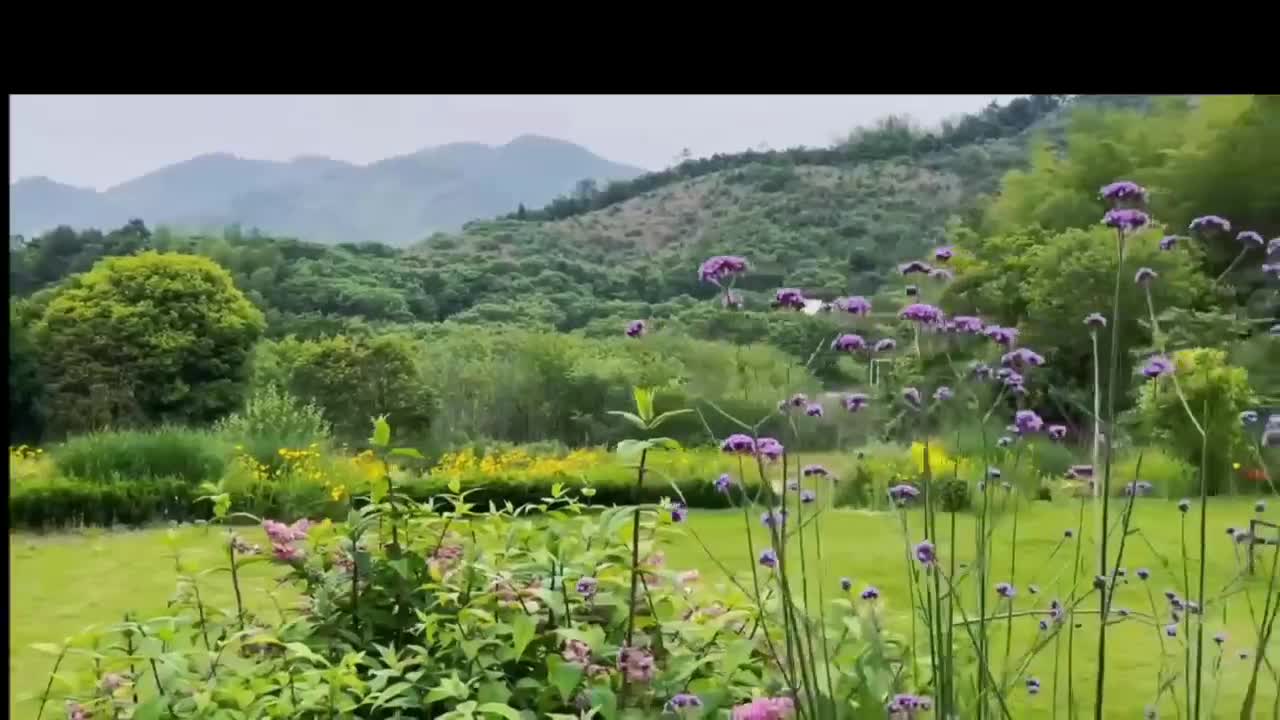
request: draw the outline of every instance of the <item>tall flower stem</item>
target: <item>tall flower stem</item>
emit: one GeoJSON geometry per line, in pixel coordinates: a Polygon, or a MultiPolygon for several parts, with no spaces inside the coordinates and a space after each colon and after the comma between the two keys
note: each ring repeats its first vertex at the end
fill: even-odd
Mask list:
{"type": "Polygon", "coordinates": [[[640,488],[643,482],[648,447],[642,450],[638,469],[636,485],[634,487],[634,501],[636,505],[633,514],[632,555],[630,585],[630,594],[628,600],[628,619],[626,637],[626,644],[629,648],[632,645],[636,607],[635,597],[637,592],[641,515],[639,503],[640,495],[640,488]]]}
{"type": "MultiPolygon", "coordinates": [[[[1117,229],[1117,264],[1114,285],[1111,319],[1111,341],[1108,379],[1106,424],[1108,437],[1104,452],[1104,470],[1102,492],[1102,514],[1100,531],[1099,576],[1107,576],[1108,548],[1109,507],[1113,447],[1115,439],[1115,412],[1118,378],[1120,327],[1120,296],[1125,250],[1125,237],[1123,229],[1117,229]]],[[[1107,620],[1107,592],[1102,592],[1099,602],[1102,614],[1099,619],[1094,708],[1094,720],[1104,720],[1103,712],[1105,688],[1107,620]]]]}
{"type": "MultiPolygon", "coordinates": [[[[1197,600],[1203,613],[1205,606],[1205,584],[1207,560],[1207,529],[1208,441],[1207,434],[1201,429],[1202,441],[1200,483],[1200,525],[1199,570],[1197,600]]],[[[1197,719],[1201,717],[1202,680],[1204,631],[1202,616],[1198,617],[1197,626],[1194,709],[1191,716],[1197,719]]],[[[1208,426],[1210,422],[1208,400],[1204,404],[1204,425],[1208,426]]]]}
{"type": "MultiPolygon", "coordinates": [[[[1094,377],[1093,408],[1094,429],[1091,455],[1092,468],[1097,468],[1099,459],[1101,436],[1101,390],[1098,336],[1096,329],[1091,329],[1090,333],[1092,350],[1094,377]]],[[[1093,496],[1097,496],[1099,489],[1097,483],[1093,483],[1093,496]]]]}
{"type": "Polygon", "coordinates": [[[244,611],[240,586],[238,576],[238,564],[236,560],[236,553],[234,540],[228,543],[228,550],[230,566],[230,571],[237,609],[237,616],[240,629],[244,630],[244,611]]]}

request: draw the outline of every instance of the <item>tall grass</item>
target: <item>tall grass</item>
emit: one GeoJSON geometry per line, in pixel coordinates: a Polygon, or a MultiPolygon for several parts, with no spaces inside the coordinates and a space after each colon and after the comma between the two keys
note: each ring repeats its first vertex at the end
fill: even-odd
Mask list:
{"type": "Polygon", "coordinates": [[[205,482],[216,482],[224,473],[230,458],[230,447],[225,438],[216,432],[176,427],[161,427],[156,429],[104,431],[74,437],[51,450],[57,473],[66,478],[98,482],[110,482],[116,479],[138,482],[162,478],[175,478],[195,486],[205,482]]]}

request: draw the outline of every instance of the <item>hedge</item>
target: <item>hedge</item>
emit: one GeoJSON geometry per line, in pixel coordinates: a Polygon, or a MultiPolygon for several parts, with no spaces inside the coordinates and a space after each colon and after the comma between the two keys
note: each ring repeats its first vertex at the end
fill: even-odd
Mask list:
{"type": "Polygon", "coordinates": [[[9,501],[10,526],[34,529],[49,529],[80,525],[109,526],[117,524],[135,525],[164,520],[185,521],[208,519],[212,506],[207,502],[196,503],[199,492],[190,483],[178,478],[158,478],[135,481],[118,480],[99,482],[59,478],[11,486],[9,501]]]}

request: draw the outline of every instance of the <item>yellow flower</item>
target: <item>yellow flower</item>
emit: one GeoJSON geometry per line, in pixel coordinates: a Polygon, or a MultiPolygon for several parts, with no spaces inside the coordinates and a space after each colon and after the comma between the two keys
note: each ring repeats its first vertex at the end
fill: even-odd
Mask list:
{"type": "Polygon", "coordinates": [[[1239,462],[1235,462],[1232,466],[1234,470],[1238,470],[1241,468],[1241,464],[1239,462]]]}
{"type": "Polygon", "coordinates": [[[338,485],[332,489],[331,493],[331,497],[335,502],[341,500],[345,495],[346,490],[345,485],[338,485]]]}

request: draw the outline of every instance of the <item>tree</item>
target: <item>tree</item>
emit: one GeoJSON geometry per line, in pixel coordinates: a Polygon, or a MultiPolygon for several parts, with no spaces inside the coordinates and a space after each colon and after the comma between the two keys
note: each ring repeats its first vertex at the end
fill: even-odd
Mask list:
{"type": "Polygon", "coordinates": [[[148,252],[139,255],[103,259],[84,275],[73,276],[52,298],[35,329],[49,400],[50,425],[61,431],[82,430],[109,424],[141,424],[167,422],[209,423],[237,407],[243,395],[249,353],[266,325],[263,316],[234,285],[230,273],[205,257],[148,252]]]}
{"type": "Polygon", "coordinates": [[[42,429],[38,411],[41,388],[39,381],[38,362],[35,347],[30,338],[30,330],[19,312],[15,303],[11,298],[9,312],[9,366],[10,442],[37,442],[40,438],[42,429]]]}

